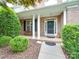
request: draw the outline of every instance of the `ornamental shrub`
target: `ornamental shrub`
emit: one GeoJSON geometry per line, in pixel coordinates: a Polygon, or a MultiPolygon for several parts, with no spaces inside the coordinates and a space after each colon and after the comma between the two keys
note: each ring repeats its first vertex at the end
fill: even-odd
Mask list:
{"type": "Polygon", "coordinates": [[[11,50],[15,52],[19,52],[23,51],[28,48],[29,42],[29,40],[24,36],[16,36],[15,38],[10,41],[10,46],[11,50]]]}
{"type": "Polygon", "coordinates": [[[8,8],[6,9],[1,6],[0,7],[0,36],[4,36],[2,35],[14,37],[19,35],[20,31],[20,22],[17,16],[14,11],[10,8],[8,8]]]}
{"type": "Polygon", "coordinates": [[[79,25],[68,25],[64,26],[64,27],[62,31],[62,40],[63,38],[64,47],[67,53],[69,59],[73,59],[77,58],[78,59],[79,57],[78,53],[79,54],[78,52],[79,52],[78,49],[79,51],[79,46],[77,49],[78,43],[77,45],[78,41],[76,40],[79,40],[79,33],[76,32],[79,32],[79,25]],[[77,55],[78,55],[78,56],[77,57],[77,55]]]}
{"type": "MultiPolygon", "coordinates": [[[[75,49],[74,49],[74,52],[73,55],[75,58],[74,59],[76,58],[76,59],[79,59],[79,32],[76,32],[75,49]],[[75,56],[74,55],[75,55],[75,56]]],[[[72,59],[73,59],[73,56],[72,59]]]]}
{"type": "Polygon", "coordinates": [[[8,45],[9,42],[12,38],[8,36],[1,36],[0,39],[0,47],[2,47],[8,45]]]}

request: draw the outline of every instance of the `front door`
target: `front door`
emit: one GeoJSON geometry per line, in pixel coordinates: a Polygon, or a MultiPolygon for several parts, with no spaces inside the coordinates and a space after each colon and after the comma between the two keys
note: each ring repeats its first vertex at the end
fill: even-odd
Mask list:
{"type": "Polygon", "coordinates": [[[47,21],[47,34],[54,34],[54,21],[47,21]]]}
{"type": "Polygon", "coordinates": [[[53,37],[55,35],[56,31],[56,21],[54,20],[50,20],[46,21],[46,27],[45,27],[46,29],[45,33],[46,31],[46,36],[52,36],[53,37]]]}

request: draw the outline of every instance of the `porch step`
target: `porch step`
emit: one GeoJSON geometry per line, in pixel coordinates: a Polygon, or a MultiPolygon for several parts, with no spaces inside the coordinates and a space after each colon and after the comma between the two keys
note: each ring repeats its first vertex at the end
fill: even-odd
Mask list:
{"type": "MultiPolygon", "coordinates": [[[[47,42],[53,42],[58,43],[62,43],[62,39],[60,38],[54,38],[44,37],[40,37],[40,39],[35,38],[35,40],[47,42]]],[[[28,36],[29,39],[34,39],[30,36],[28,36]]]]}

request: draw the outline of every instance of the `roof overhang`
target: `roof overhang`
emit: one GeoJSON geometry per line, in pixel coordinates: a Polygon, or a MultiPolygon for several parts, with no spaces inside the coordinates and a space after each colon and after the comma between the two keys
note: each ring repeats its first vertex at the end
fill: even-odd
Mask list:
{"type": "Polygon", "coordinates": [[[64,11],[65,9],[66,11],[66,8],[70,6],[79,5],[79,1],[75,1],[73,2],[68,2],[64,3],[51,6],[49,6],[37,9],[26,11],[21,12],[17,13],[20,18],[31,18],[33,14],[37,15],[46,16],[54,16],[58,15],[64,11]]]}

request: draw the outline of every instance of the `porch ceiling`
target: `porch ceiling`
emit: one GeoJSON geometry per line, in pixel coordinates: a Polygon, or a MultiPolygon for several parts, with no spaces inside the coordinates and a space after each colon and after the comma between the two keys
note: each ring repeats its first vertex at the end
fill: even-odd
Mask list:
{"type": "Polygon", "coordinates": [[[50,6],[37,9],[26,11],[22,11],[24,12],[17,13],[20,18],[32,18],[33,13],[34,14],[44,16],[54,16],[58,15],[64,11],[68,6],[79,5],[79,1],[74,1],[76,2],[69,2],[61,4],[50,6]]]}

